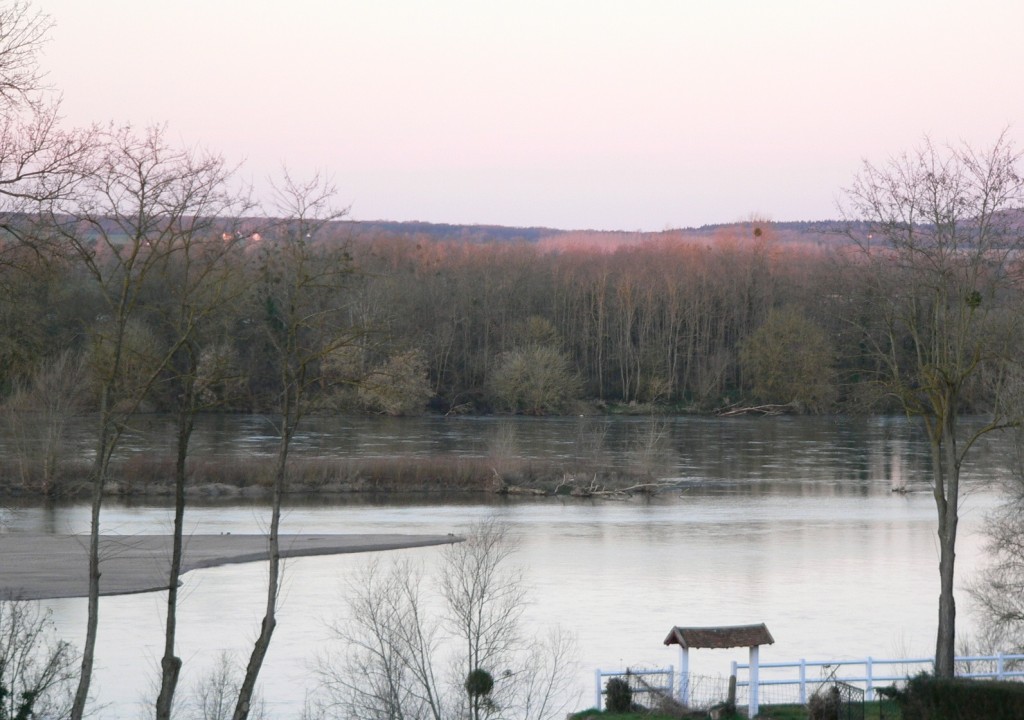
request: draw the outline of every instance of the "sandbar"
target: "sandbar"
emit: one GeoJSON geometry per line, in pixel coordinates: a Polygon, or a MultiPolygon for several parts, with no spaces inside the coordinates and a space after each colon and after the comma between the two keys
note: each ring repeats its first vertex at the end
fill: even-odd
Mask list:
{"type": "MultiPolygon", "coordinates": [[[[18,598],[28,600],[86,597],[88,593],[88,537],[81,535],[17,534],[0,534],[0,599],[18,598]]],[[[172,542],[171,535],[140,535],[112,536],[100,537],[100,595],[114,595],[167,590],[172,542]]],[[[359,534],[295,534],[280,536],[281,556],[286,558],[391,550],[453,543],[463,539],[451,535],[359,534]]],[[[182,572],[228,564],[264,561],[268,559],[268,541],[265,535],[223,534],[219,535],[190,535],[184,541],[182,572]]]]}

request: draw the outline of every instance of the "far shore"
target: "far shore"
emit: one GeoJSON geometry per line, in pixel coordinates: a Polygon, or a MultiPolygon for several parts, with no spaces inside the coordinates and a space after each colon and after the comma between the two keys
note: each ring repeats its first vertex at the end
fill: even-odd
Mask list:
{"type": "MultiPolygon", "coordinates": [[[[87,535],[0,534],[0,553],[4,557],[0,569],[0,599],[34,600],[60,598],[86,597],[88,592],[87,535]]],[[[100,538],[101,574],[101,595],[115,595],[167,590],[172,539],[170,535],[107,535],[100,538]]],[[[449,544],[463,540],[454,535],[355,534],[322,534],[318,535],[282,535],[280,539],[281,555],[286,558],[382,551],[449,544]]],[[[267,537],[263,535],[193,535],[186,538],[182,572],[236,563],[260,562],[268,559],[267,537]]]]}

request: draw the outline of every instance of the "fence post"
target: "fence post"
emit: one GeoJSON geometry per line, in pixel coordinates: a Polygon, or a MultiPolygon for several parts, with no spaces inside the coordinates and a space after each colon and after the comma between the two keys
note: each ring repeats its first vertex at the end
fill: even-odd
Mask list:
{"type": "Polygon", "coordinates": [[[602,710],[602,672],[600,668],[595,671],[595,702],[594,706],[598,711],[602,710]]]}
{"type": "Polygon", "coordinates": [[[866,660],[866,676],[865,685],[866,689],[865,696],[869,701],[874,697],[873,688],[873,662],[871,656],[868,656],[866,660]]]}
{"type": "Polygon", "coordinates": [[[801,658],[799,666],[799,699],[801,704],[807,704],[806,683],[806,659],[801,658]]]}
{"type": "Polygon", "coordinates": [[[997,656],[997,680],[1004,680],[1004,660],[1003,653],[999,652],[997,656]]]}
{"type": "MultiPolygon", "coordinates": [[[[733,680],[733,688],[738,688],[739,683],[738,672],[738,664],[736,660],[731,661],[730,676],[733,680]]],[[[732,702],[735,703],[735,695],[732,699],[732,702]]]]}

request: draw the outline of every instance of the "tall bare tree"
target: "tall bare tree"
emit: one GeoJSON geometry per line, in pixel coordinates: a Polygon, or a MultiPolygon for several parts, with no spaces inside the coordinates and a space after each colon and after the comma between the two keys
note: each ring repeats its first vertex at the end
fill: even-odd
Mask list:
{"type": "Polygon", "coordinates": [[[282,501],[288,486],[289,453],[296,430],[310,408],[310,391],[318,385],[320,365],[331,354],[354,341],[359,332],[351,326],[345,309],[343,287],[352,270],[347,248],[317,243],[323,226],[345,214],[333,206],[336,190],[332,183],[317,175],[307,182],[298,182],[286,173],[282,182],[276,189],[276,211],[281,220],[267,232],[256,251],[254,293],[251,299],[255,323],[277,370],[274,404],[277,416],[278,448],[273,478],[268,543],[269,568],[265,613],[240,687],[233,716],[234,720],[245,720],[249,715],[256,683],[276,626],[277,602],[282,570],[279,539],[282,501]]]}
{"type": "Polygon", "coordinates": [[[1002,379],[1021,359],[1011,350],[1021,328],[1014,298],[1023,290],[1019,255],[1024,248],[1024,228],[1019,210],[1024,199],[1024,183],[1018,171],[1020,155],[1005,136],[983,152],[969,147],[940,148],[927,141],[918,149],[877,166],[866,162],[848,192],[853,219],[866,223],[854,233],[858,248],[849,269],[859,279],[867,300],[848,306],[861,311],[857,317],[869,366],[880,389],[925,428],[930,443],[932,488],[937,514],[940,588],[935,664],[936,673],[947,678],[954,674],[955,628],[954,568],[961,493],[961,469],[973,445],[985,434],[1018,422],[1007,404],[1002,379]],[[961,422],[967,411],[984,412],[986,419],[980,426],[961,422]]]}
{"type": "Polygon", "coordinates": [[[91,523],[89,547],[88,615],[80,681],[71,716],[77,720],[85,711],[93,665],[99,613],[100,579],[99,529],[101,509],[111,461],[127,423],[189,336],[190,324],[159,342],[144,307],[146,296],[164,265],[189,250],[191,241],[223,207],[225,168],[221,157],[195,150],[174,148],[165,141],[163,128],[152,128],[140,133],[127,126],[103,132],[89,159],[89,168],[70,194],[46,199],[44,213],[54,246],[75,260],[89,275],[104,304],[103,314],[87,328],[94,361],[94,382],[99,406],[94,459],[91,471],[91,523]]]}
{"type": "Polygon", "coordinates": [[[176,652],[178,590],[183,558],[187,463],[190,443],[197,413],[215,405],[218,398],[208,391],[210,385],[225,382],[231,367],[210,367],[208,348],[219,343],[217,317],[224,307],[233,305],[244,291],[239,271],[241,248],[250,237],[236,228],[236,219],[250,206],[245,195],[234,193],[229,186],[231,171],[220,162],[215,162],[195,177],[195,185],[186,190],[194,196],[194,205],[189,217],[180,224],[177,251],[166,256],[154,270],[154,279],[161,302],[150,311],[172,351],[168,353],[159,382],[166,386],[176,418],[176,451],[174,481],[174,515],[165,622],[164,654],[161,660],[161,682],[156,704],[156,720],[170,720],[175,692],[182,663],[176,652]]]}

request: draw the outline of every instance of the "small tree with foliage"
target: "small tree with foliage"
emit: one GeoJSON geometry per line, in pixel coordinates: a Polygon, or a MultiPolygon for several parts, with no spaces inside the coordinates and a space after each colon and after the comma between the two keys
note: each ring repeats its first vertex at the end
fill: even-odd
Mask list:
{"type": "Polygon", "coordinates": [[[606,708],[609,712],[618,713],[624,713],[629,712],[632,708],[632,690],[627,680],[620,677],[613,677],[608,680],[605,687],[605,699],[606,708]]]}
{"type": "Polygon", "coordinates": [[[422,413],[426,403],[433,394],[428,380],[426,364],[420,352],[413,350],[394,355],[372,370],[358,382],[358,396],[363,406],[372,411],[394,416],[413,415],[422,413]]]}
{"type": "Polygon", "coordinates": [[[491,399],[498,410],[531,415],[559,414],[568,410],[571,402],[579,397],[580,384],[567,355],[555,347],[546,345],[535,345],[513,350],[502,354],[491,374],[489,385],[491,399]]]}
{"type": "Polygon", "coordinates": [[[764,322],[741,346],[740,360],[747,387],[755,400],[765,403],[795,405],[799,410],[814,413],[830,410],[836,398],[835,352],[825,332],[797,308],[790,306],[770,311],[764,322]]]}

